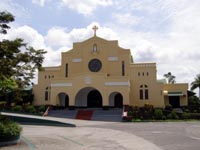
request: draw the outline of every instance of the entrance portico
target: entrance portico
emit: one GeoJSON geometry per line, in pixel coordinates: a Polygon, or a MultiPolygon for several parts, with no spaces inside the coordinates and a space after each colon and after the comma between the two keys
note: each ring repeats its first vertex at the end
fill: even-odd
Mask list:
{"type": "Polygon", "coordinates": [[[102,107],[102,96],[100,92],[96,88],[90,87],[87,87],[83,88],[80,90],[79,91],[76,95],[75,100],[75,107],[102,107]]]}

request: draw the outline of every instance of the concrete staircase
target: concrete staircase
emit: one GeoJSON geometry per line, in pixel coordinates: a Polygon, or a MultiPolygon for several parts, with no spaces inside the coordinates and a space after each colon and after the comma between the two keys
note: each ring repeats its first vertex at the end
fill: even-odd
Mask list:
{"type": "Polygon", "coordinates": [[[103,121],[120,122],[122,121],[122,111],[124,110],[117,108],[112,108],[108,110],[103,110],[100,108],[90,108],[86,109],[80,109],[70,110],[66,109],[60,110],[53,110],[49,111],[48,116],[58,117],[62,118],[79,119],[88,120],[103,121]],[[85,112],[91,112],[93,113],[88,113],[84,114],[85,112]],[[86,118],[87,119],[83,119],[85,118],[86,118]]]}
{"type": "Polygon", "coordinates": [[[114,108],[113,109],[105,110],[100,110],[102,109],[96,110],[94,112],[91,120],[102,121],[106,121],[121,122],[122,120],[122,109],[114,108]]]}
{"type": "Polygon", "coordinates": [[[77,110],[73,110],[64,109],[60,110],[51,110],[48,112],[48,116],[56,117],[63,118],[75,119],[76,118],[77,110]]]}
{"type": "Polygon", "coordinates": [[[76,119],[87,120],[91,120],[93,115],[93,110],[78,110],[77,114],[76,115],[76,119]]]}

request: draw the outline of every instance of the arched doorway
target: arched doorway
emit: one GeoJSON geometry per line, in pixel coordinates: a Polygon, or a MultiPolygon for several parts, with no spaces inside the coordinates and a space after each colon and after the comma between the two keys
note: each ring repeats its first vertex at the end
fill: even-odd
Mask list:
{"type": "Polygon", "coordinates": [[[75,98],[75,106],[78,107],[102,107],[102,97],[100,92],[96,89],[92,87],[86,87],[82,89],[77,93],[77,94],[75,98]]]}
{"type": "Polygon", "coordinates": [[[102,107],[102,97],[99,91],[97,90],[93,90],[89,92],[87,98],[87,106],[90,107],[96,107],[94,108],[102,107]]]}
{"type": "Polygon", "coordinates": [[[111,107],[122,108],[123,106],[123,97],[121,93],[117,92],[114,92],[110,94],[109,99],[109,104],[111,107]]]}
{"type": "Polygon", "coordinates": [[[119,93],[115,95],[114,100],[114,106],[118,108],[122,108],[123,106],[123,98],[121,94],[119,93]]]}
{"type": "Polygon", "coordinates": [[[65,107],[65,108],[69,106],[69,96],[65,93],[61,92],[63,93],[59,93],[58,95],[60,104],[60,106],[65,107]]]}

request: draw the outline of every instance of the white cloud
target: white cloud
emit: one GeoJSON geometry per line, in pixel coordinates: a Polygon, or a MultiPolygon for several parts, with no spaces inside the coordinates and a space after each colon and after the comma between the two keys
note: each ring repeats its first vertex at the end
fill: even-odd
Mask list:
{"type": "Polygon", "coordinates": [[[44,6],[46,0],[32,0],[32,3],[42,6],[44,6]]]}
{"type": "Polygon", "coordinates": [[[71,9],[74,10],[78,11],[77,12],[86,16],[89,15],[91,15],[94,10],[99,6],[103,6],[104,7],[111,5],[112,5],[112,0],[83,0],[85,1],[81,0],[62,0],[64,6],[66,6],[71,9]]]}
{"type": "MultiPolygon", "coordinates": [[[[147,6],[148,7],[152,6],[152,8],[157,8],[154,10],[155,14],[163,13],[165,19],[167,19],[166,23],[168,24],[167,32],[161,33],[158,32],[154,33],[154,31],[147,31],[142,32],[142,31],[139,32],[133,28],[132,33],[135,38],[135,33],[139,34],[142,39],[144,39],[148,41],[159,48],[158,51],[162,53],[162,54],[157,55],[159,56],[163,55],[177,58],[175,57],[192,60],[188,57],[199,55],[200,51],[199,52],[200,46],[199,42],[200,36],[200,11],[199,9],[200,5],[200,1],[196,0],[186,1],[188,0],[180,0],[176,1],[172,0],[167,0],[157,1],[151,0],[152,4],[146,5],[141,5],[141,3],[143,4],[147,1],[140,1],[136,8],[142,10],[147,10],[147,6]]],[[[141,24],[143,23],[142,19],[141,24]]],[[[161,20],[163,20],[162,17],[161,20]]]]}
{"type": "Polygon", "coordinates": [[[50,29],[45,37],[46,44],[56,48],[62,46],[66,46],[68,43],[67,44],[69,37],[65,32],[65,29],[57,27],[54,27],[50,29]]]}
{"type": "Polygon", "coordinates": [[[119,23],[127,26],[131,26],[136,25],[140,23],[140,18],[131,14],[132,13],[122,13],[124,14],[120,13],[113,13],[112,15],[113,19],[117,21],[119,23]]]}
{"type": "Polygon", "coordinates": [[[23,7],[15,2],[12,1],[14,0],[1,0],[0,5],[0,10],[3,11],[7,11],[11,13],[16,17],[14,18],[19,17],[20,19],[20,17],[24,18],[28,18],[29,17],[28,15],[28,11],[23,7]]]}
{"type": "Polygon", "coordinates": [[[31,27],[27,26],[22,26],[18,27],[12,27],[9,31],[8,29],[8,34],[4,35],[3,37],[4,39],[8,39],[13,40],[17,38],[21,38],[24,39],[24,42],[31,46],[32,46],[37,49],[41,49],[46,47],[44,43],[44,39],[42,35],[37,32],[36,30],[31,27]]]}
{"type": "Polygon", "coordinates": [[[97,35],[101,37],[103,37],[107,39],[111,39],[114,37],[116,37],[116,34],[110,29],[106,27],[102,26],[101,27],[99,23],[94,23],[96,22],[92,23],[85,28],[75,28],[73,29],[69,32],[66,31],[66,29],[58,27],[54,27],[50,29],[45,37],[45,41],[47,45],[48,45],[54,49],[57,49],[64,46],[68,48],[68,49],[72,48],[73,41],[74,42],[78,42],[83,41],[93,36],[93,31],[92,29],[94,25],[96,25],[100,28],[98,32],[97,30],[97,35]]]}
{"type": "Polygon", "coordinates": [[[118,33],[119,36],[117,38],[121,46],[126,48],[130,48],[135,62],[157,62],[157,70],[158,78],[163,78],[163,74],[170,72],[175,75],[178,83],[182,82],[191,83],[196,75],[199,74],[200,66],[200,41],[199,43],[200,35],[200,11],[199,9],[200,5],[200,1],[196,0],[186,1],[188,0],[180,0],[176,1],[172,0],[166,0],[158,1],[153,0],[149,1],[135,1],[131,4],[124,1],[122,6],[126,6],[125,12],[122,7],[118,7],[118,12],[116,18],[119,16],[119,20],[113,20],[107,23],[107,27],[113,30],[113,32],[118,33]],[[121,17],[125,14],[130,14],[131,17],[138,17],[137,12],[144,18],[140,18],[139,23],[132,26],[127,26],[128,22],[125,24],[122,23],[124,18],[119,21],[121,17]],[[150,26],[156,26],[153,28],[141,28],[145,23],[147,27],[150,26]],[[164,25],[167,28],[163,28],[164,25]]]}
{"type": "MultiPolygon", "coordinates": [[[[98,23],[92,23],[86,27],[80,28],[75,28],[69,31],[61,27],[52,27],[44,37],[34,29],[28,26],[16,27],[13,33],[8,35],[11,37],[16,37],[20,36],[35,47],[44,47],[48,50],[48,54],[46,56],[44,65],[56,65],[60,63],[60,52],[69,50],[72,46],[72,43],[82,41],[87,39],[93,35],[92,27],[95,24],[100,28],[97,32],[97,36],[110,40],[119,40],[120,46],[131,49],[135,62],[141,62],[152,61],[157,62],[158,77],[162,77],[163,74],[170,71],[176,76],[178,82],[188,82],[190,83],[199,72],[200,68],[200,41],[199,43],[200,35],[200,1],[198,0],[149,0],[150,1],[142,0],[132,1],[122,0],[118,1],[112,0],[87,0],[83,1],[79,0],[61,0],[63,5],[84,15],[91,15],[96,10],[101,7],[105,7],[115,5],[112,7],[112,13],[104,20],[99,19],[99,23],[98,23]]],[[[20,14],[20,12],[25,9],[9,0],[2,0],[0,4],[0,9],[5,8],[14,12],[20,11],[13,14],[20,14]]],[[[36,2],[42,6],[46,3],[46,0],[39,0],[36,2]]]]}
{"type": "Polygon", "coordinates": [[[77,29],[75,28],[69,32],[67,32],[64,28],[54,27],[50,29],[45,37],[46,44],[55,49],[55,50],[60,48],[61,47],[65,47],[69,48],[67,50],[71,49],[72,47],[73,42],[78,42],[87,39],[91,34],[91,32],[86,28],[81,28],[77,29]]]}
{"type": "Polygon", "coordinates": [[[116,37],[115,33],[110,29],[106,27],[100,26],[100,24],[94,22],[89,25],[85,28],[75,28],[69,32],[66,31],[66,29],[58,27],[54,27],[52,28],[48,31],[46,36],[41,35],[38,31],[31,27],[26,25],[24,26],[12,26],[12,27],[8,32],[8,34],[1,36],[0,40],[5,39],[13,40],[17,38],[21,38],[25,40],[23,41],[29,45],[29,46],[33,46],[36,49],[44,49],[49,53],[45,54],[44,66],[49,66],[60,65],[61,58],[61,52],[67,51],[71,49],[72,47],[73,42],[78,42],[83,41],[93,36],[93,32],[92,28],[95,24],[96,25],[101,29],[98,33],[97,31],[97,35],[101,36],[107,39],[112,39],[112,37],[116,37]]]}

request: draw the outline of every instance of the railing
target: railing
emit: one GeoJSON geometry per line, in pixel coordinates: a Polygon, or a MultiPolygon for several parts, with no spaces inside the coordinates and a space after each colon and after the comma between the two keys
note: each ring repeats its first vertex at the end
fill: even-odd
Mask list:
{"type": "Polygon", "coordinates": [[[43,115],[43,117],[48,116],[49,111],[50,107],[49,105],[43,115]]]}

